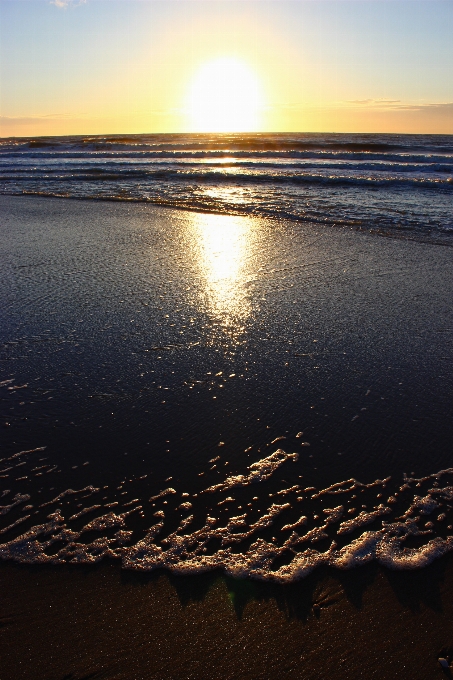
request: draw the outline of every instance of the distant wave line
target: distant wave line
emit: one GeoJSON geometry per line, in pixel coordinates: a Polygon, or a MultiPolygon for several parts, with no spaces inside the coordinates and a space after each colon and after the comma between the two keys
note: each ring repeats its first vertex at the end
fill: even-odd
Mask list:
{"type": "Polygon", "coordinates": [[[414,189],[440,189],[448,191],[453,190],[453,178],[441,179],[414,178],[404,177],[374,177],[330,176],[307,174],[264,174],[230,173],[226,174],[210,170],[206,172],[187,172],[180,170],[157,170],[148,172],[132,169],[119,173],[107,172],[95,172],[75,175],[72,171],[65,175],[51,176],[40,176],[34,173],[19,175],[12,175],[0,176],[0,180],[7,181],[31,180],[35,182],[92,182],[115,181],[130,179],[141,180],[154,180],[178,182],[194,181],[201,183],[233,184],[239,182],[243,184],[306,184],[371,187],[377,188],[382,187],[398,186],[414,189]]]}

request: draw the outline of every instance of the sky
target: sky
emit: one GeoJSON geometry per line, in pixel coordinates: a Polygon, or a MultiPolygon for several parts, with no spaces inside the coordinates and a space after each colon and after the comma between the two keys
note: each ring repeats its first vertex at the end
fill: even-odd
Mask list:
{"type": "Polygon", "coordinates": [[[453,0],[53,0],[0,0],[0,133],[1,137],[76,134],[115,134],[233,130],[282,132],[286,131],[440,133],[453,133],[453,0]]]}

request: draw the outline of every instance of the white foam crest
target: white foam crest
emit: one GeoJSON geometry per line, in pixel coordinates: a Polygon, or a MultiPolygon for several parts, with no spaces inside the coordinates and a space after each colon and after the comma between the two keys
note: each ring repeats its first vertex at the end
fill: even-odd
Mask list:
{"type": "Polygon", "coordinates": [[[226,527],[217,530],[216,535],[222,537],[222,545],[233,543],[238,543],[251,536],[255,533],[272,525],[275,518],[283,511],[291,507],[289,503],[284,504],[272,504],[266,513],[263,515],[247,529],[241,533],[232,533],[232,530],[242,527],[247,527],[246,518],[246,514],[236,517],[231,518],[226,527]]]}
{"type": "Polygon", "coordinates": [[[328,538],[328,534],[325,531],[328,525],[322,525],[324,526],[315,527],[307,532],[303,536],[299,536],[292,541],[294,545],[303,543],[304,542],[314,542],[326,539],[328,538]]]}
{"type": "Polygon", "coordinates": [[[41,446],[43,447],[38,447],[33,449],[25,450],[19,452],[7,458],[0,459],[2,460],[0,461],[9,460],[13,460],[22,456],[45,450],[48,447],[44,446],[41,446]]]}
{"type": "Polygon", "coordinates": [[[205,492],[225,491],[231,488],[236,487],[246,486],[250,484],[261,482],[268,479],[285,461],[292,459],[295,463],[300,455],[296,453],[287,453],[281,449],[277,449],[274,453],[252,464],[248,467],[249,473],[245,475],[238,475],[229,477],[222,482],[205,489],[205,492]]]}
{"type": "Polygon", "coordinates": [[[67,496],[69,496],[86,492],[96,493],[100,491],[100,489],[92,486],[93,485],[89,485],[79,490],[68,489],[64,491],[58,495],[53,499],[40,505],[41,508],[57,503],[67,496]]]}
{"type": "Polygon", "coordinates": [[[303,515],[297,520],[293,523],[284,525],[281,530],[284,531],[288,530],[292,530],[300,526],[302,526],[306,524],[308,519],[307,516],[303,515]]]}
{"type": "Polygon", "coordinates": [[[418,478],[406,475],[406,474],[403,475],[404,481],[420,483],[427,481],[431,479],[438,480],[443,476],[447,474],[453,474],[453,467],[444,469],[443,469],[435,473],[418,478]]]}
{"type": "Polygon", "coordinates": [[[427,515],[432,513],[436,509],[440,507],[438,502],[429,494],[423,497],[416,495],[413,500],[413,501],[408,509],[402,516],[403,519],[407,518],[415,512],[418,512],[422,515],[427,515]]]}
{"type": "Polygon", "coordinates": [[[360,488],[371,488],[377,486],[381,486],[385,487],[387,483],[391,480],[391,476],[382,480],[378,479],[368,484],[364,484],[353,478],[333,484],[326,488],[319,491],[312,495],[312,499],[317,499],[322,496],[328,494],[337,495],[335,494],[347,493],[360,488]]]}
{"type": "Polygon", "coordinates": [[[441,489],[437,488],[435,488],[429,489],[429,493],[432,494],[438,494],[443,500],[452,501],[453,499],[453,486],[448,486],[441,489]]]}
{"type": "Polygon", "coordinates": [[[33,527],[20,536],[0,546],[0,558],[13,560],[25,563],[47,563],[51,564],[74,563],[90,563],[97,562],[106,557],[119,557],[111,547],[117,540],[102,536],[89,543],[79,543],[78,540],[83,533],[89,531],[99,531],[124,527],[125,519],[134,510],[118,515],[112,512],[92,520],[78,532],[72,530],[66,527],[64,519],[59,509],[48,516],[48,522],[33,527]],[[62,541],[66,544],[53,555],[48,555],[45,551],[58,541],[62,541]],[[43,540],[48,535],[50,539],[43,540]]]}
{"type": "Polygon", "coordinates": [[[338,522],[344,514],[344,506],[339,505],[333,508],[327,508],[323,509],[323,512],[326,516],[326,526],[338,522]]]}
{"type": "Polygon", "coordinates": [[[300,489],[300,485],[292,485],[294,486],[288,488],[277,491],[275,495],[287,495],[293,492],[298,492],[300,489]]]}
{"type": "Polygon", "coordinates": [[[68,518],[68,521],[72,521],[77,519],[84,515],[97,509],[101,507],[101,505],[99,504],[95,504],[95,505],[85,508],[76,513],[68,518]]]}
{"type": "MultiPolygon", "coordinates": [[[[218,569],[236,577],[250,577],[266,581],[286,583],[302,578],[321,565],[349,569],[374,561],[392,569],[412,569],[424,566],[453,549],[453,536],[444,537],[453,497],[453,485],[440,486],[441,477],[453,474],[453,468],[420,479],[404,476],[403,483],[385,503],[379,501],[390,478],[363,483],[353,478],[333,484],[319,491],[308,486],[302,495],[299,484],[288,485],[269,494],[269,507],[258,507],[250,501],[245,512],[231,495],[218,502],[219,519],[208,513],[201,527],[191,531],[191,526],[197,517],[197,496],[206,492],[223,491],[267,481],[287,460],[297,461],[298,455],[279,450],[251,464],[245,473],[227,477],[224,481],[191,496],[186,492],[167,510],[145,506],[158,521],[147,529],[144,537],[134,542],[127,518],[137,512],[136,526],[146,517],[139,497],[122,501],[123,512],[106,511],[107,507],[118,505],[118,501],[74,508],[82,492],[85,498],[101,490],[90,485],[78,490],[66,489],[38,508],[63,503],[45,521],[0,545],[0,558],[26,563],[61,564],[65,563],[88,564],[107,558],[120,559],[124,568],[150,571],[157,568],[164,568],[179,574],[193,574],[218,569]],[[350,505],[358,490],[367,492],[363,497],[372,509],[358,512],[350,505]],[[66,525],[90,512],[100,513],[76,532],[66,525]],[[325,508],[325,502],[342,493],[344,504],[325,508]],[[164,531],[179,510],[180,518],[177,528],[170,533],[164,531]],[[373,523],[377,523],[352,541],[347,535],[373,523]],[[406,541],[413,536],[422,544],[412,549],[406,541]],[[283,558],[286,563],[276,569],[276,558],[283,558]],[[88,543],[90,532],[97,532],[98,536],[88,543]],[[234,515],[225,517],[231,502],[234,515]],[[426,517],[433,513],[433,522],[427,524],[426,517]],[[371,495],[376,496],[375,505],[370,505],[371,495]],[[349,518],[341,521],[347,507],[349,518]],[[383,517],[389,515],[391,520],[385,523],[383,517]],[[277,497],[281,503],[270,502],[277,497]],[[182,517],[190,510],[190,516],[182,517]]],[[[14,511],[24,515],[0,530],[2,536],[31,518],[26,512],[32,505],[14,511]]],[[[0,506],[0,515],[5,514],[31,497],[27,494],[16,494],[7,505],[0,506]]],[[[176,494],[177,490],[169,486],[150,498],[152,503],[176,494]]],[[[247,504],[243,496],[254,492],[245,488],[238,503],[247,504]]]]}
{"type": "MultiPolygon", "coordinates": [[[[10,467],[5,468],[1,470],[0,471],[0,475],[3,475],[3,473],[7,473],[8,472],[14,468],[14,466],[10,466],[10,467]]],[[[6,475],[7,478],[10,475],[6,475]]]]}
{"type": "Polygon", "coordinates": [[[13,497],[13,502],[8,505],[0,506],[0,515],[4,515],[8,513],[11,509],[20,504],[26,501],[30,500],[31,496],[28,494],[22,494],[18,493],[13,497]]]}
{"type": "Polygon", "coordinates": [[[94,530],[98,531],[102,531],[107,529],[124,527],[125,523],[125,519],[131,514],[142,507],[138,506],[129,511],[125,512],[121,514],[117,514],[112,511],[94,519],[82,528],[81,533],[94,530]]]}
{"type": "Polygon", "coordinates": [[[175,489],[170,487],[161,491],[157,494],[149,498],[149,502],[153,502],[165,497],[169,495],[175,494],[177,493],[175,489]]]}
{"type": "Polygon", "coordinates": [[[380,517],[391,512],[390,508],[382,504],[380,504],[376,510],[369,512],[361,511],[357,517],[342,522],[337,532],[340,535],[350,533],[355,530],[371,523],[380,517]]]}
{"type": "Polygon", "coordinates": [[[16,521],[5,527],[0,530],[0,534],[3,534],[14,528],[25,521],[30,518],[31,514],[27,514],[16,520],[16,521]]]}

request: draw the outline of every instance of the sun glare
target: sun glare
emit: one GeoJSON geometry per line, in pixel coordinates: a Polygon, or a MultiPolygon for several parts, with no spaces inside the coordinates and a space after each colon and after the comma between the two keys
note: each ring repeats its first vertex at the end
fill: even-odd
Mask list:
{"type": "Polygon", "coordinates": [[[188,105],[191,127],[194,132],[243,132],[258,131],[261,127],[261,114],[263,106],[263,100],[259,81],[257,77],[245,63],[233,58],[221,58],[204,64],[195,76],[190,88],[188,105]]]}

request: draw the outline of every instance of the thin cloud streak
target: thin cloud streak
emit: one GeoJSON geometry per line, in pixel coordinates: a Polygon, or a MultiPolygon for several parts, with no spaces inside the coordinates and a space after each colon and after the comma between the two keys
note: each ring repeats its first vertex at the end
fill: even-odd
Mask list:
{"type": "Polygon", "coordinates": [[[84,4],[86,4],[87,0],[51,0],[49,4],[52,4],[59,8],[67,8],[70,6],[78,6],[84,4]]]}
{"type": "Polygon", "coordinates": [[[74,117],[70,114],[64,113],[59,113],[55,114],[49,114],[38,116],[21,116],[17,117],[11,116],[0,116],[0,124],[12,125],[10,124],[21,125],[43,123],[49,122],[51,120],[78,120],[84,118],[81,116],[74,117]]]}
{"type": "Polygon", "coordinates": [[[453,102],[438,102],[422,104],[403,103],[401,100],[377,99],[365,99],[363,100],[348,100],[344,103],[368,108],[385,109],[396,111],[429,111],[431,112],[436,110],[442,112],[453,113],[453,102]]]}

